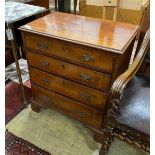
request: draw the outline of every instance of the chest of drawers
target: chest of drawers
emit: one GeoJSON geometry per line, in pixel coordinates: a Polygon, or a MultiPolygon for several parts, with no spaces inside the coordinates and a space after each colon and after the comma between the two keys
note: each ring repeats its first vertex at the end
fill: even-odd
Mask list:
{"type": "Polygon", "coordinates": [[[55,109],[82,122],[92,128],[101,129],[105,110],[108,103],[110,88],[114,80],[127,69],[129,62],[134,42],[135,37],[139,29],[138,26],[133,25],[100,20],[87,17],[61,13],[53,13],[44,17],[43,17],[25,25],[20,28],[22,35],[24,47],[29,67],[30,77],[32,85],[33,99],[31,104],[34,111],[39,111],[39,107],[46,107],[55,109]]]}

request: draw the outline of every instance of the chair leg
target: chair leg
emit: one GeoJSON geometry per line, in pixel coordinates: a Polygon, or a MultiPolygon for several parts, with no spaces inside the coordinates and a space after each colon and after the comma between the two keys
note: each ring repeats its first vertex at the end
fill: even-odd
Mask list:
{"type": "Polygon", "coordinates": [[[99,155],[107,155],[107,152],[106,152],[104,147],[103,144],[99,152],[99,155]]]}
{"type": "Polygon", "coordinates": [[[55,0],[55,11],[58,11],[58,0],[55,0]]]}
{"type": "Polygon", "coordinates": [[[76,14],[77,1],[78,0],[74,0],[74,14],[76,14]]]}
{"type": "Polygon", "coordinates": [[[105,130],[104,131],[104,137],[102,141],[102,146],[100,150],[99,155],[107,155],[108,151],[109,151],[109,147],[110,147],[112,142],[114,138],[114,129],[109,127],[105,130]]]}

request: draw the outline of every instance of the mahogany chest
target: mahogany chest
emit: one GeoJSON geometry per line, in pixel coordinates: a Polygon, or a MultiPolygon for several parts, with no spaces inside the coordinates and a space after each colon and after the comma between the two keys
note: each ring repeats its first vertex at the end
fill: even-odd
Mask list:
{"type": "Polygon", "coordinates": [[[69,14],[56,12],[29,23],[21,27],[22,36],[27,59],[28,61],[30,77],[32,85],[33,99],[31,105],[33,110],[38,112],[41,107],[46,107],[58,110],[59,111],[78,120],[92,128],[101,129],[105,110],[108,103],[109,94],[112,83],[116,78],[128,68],[130,58],[136,34],[139,30],[139,27],[134,25],[101,20],[93,18],[69,14]]]}

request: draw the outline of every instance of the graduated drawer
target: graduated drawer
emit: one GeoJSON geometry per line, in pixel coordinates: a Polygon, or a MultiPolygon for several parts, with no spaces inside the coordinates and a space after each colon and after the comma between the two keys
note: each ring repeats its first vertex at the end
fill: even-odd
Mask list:
{"type": "Polygon", "coordinates": [[[40,69],[48,72],[53,73],[57,75],[62,76],[70,80],[76,81],[82,84],[84,84],[94,88],[99,88],[97,89],[105,90],[109,89],[110,81],[110,76],[106,74],[102,73],[92,70],[82,67],[65,62],[60,60],[42,55],[32,52],[26,52],[27,54],[27,59],[30,66],[33,66],[40,69]]]}
{"type": "Polygon", "coordinates": [[[97,111],[85,105],[75,101],[63,96],[57,94],[51,91],[41,88],[37,86],[32,85],[33,99],[36,103],[44,107],[46,107],[53,108],[62,112],[76,119],[93,127],[98,129],[101,128],[103,113],[99,111],[97,111]]]}
{"type": "Polygon", "coordinates": [[[82,102],[89,105],[90,106],[97,108],[100,110],[104,111],[105,106],[107,97],[107,94],[91,88],[81,85],[76,83],[59,77],[52,74],[49,74],[47,73],[34,68],[29,67],[31,68],[29,68],[31,78],[31,82],[38,85],[56,92],[74,99],[78,101],[82,102]]]}
{"type": "Polygon", "coordinates": [[[103,51],[98,50],[93,48],[88,48],[71,43],[69,43],[55,39],[43,36],[28,33],[24,33],[24,44],[26,48],[34,50],[45,54],[45,53],[51,56],[55,56],[60,58],[65,59],[74,63],[80,64],[86,66],[93,68],[97,70],[101,70],[106,71],[111,73],[113,70],[113,56],[103,51]]]}

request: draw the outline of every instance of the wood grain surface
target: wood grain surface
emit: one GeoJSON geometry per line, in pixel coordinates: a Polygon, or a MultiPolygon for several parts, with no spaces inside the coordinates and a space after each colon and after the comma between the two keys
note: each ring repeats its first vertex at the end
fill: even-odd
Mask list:
{"type": "Polygon", "coordinates": [[[83,44],[88,46],[92,46],[98,48],[104,49],[112,52],[119,53],[123,54],[125,49],[131,41],[135,36],[137,31],[139,30],[139,26],[134,25],[130,24],[115,22],[104,20],[97,19],[89,17],[82,16],[64,13],[56,12],[53,13],[36,20],[29,23],[25,26],[24,26],[19,29],[26,31],[30,31],[34,33],[40,33],[43,35],[49,36],[54,38],[58,38],[63,40],[67,40],[71,42],[75,42],[78,44],[83,44]]]}

